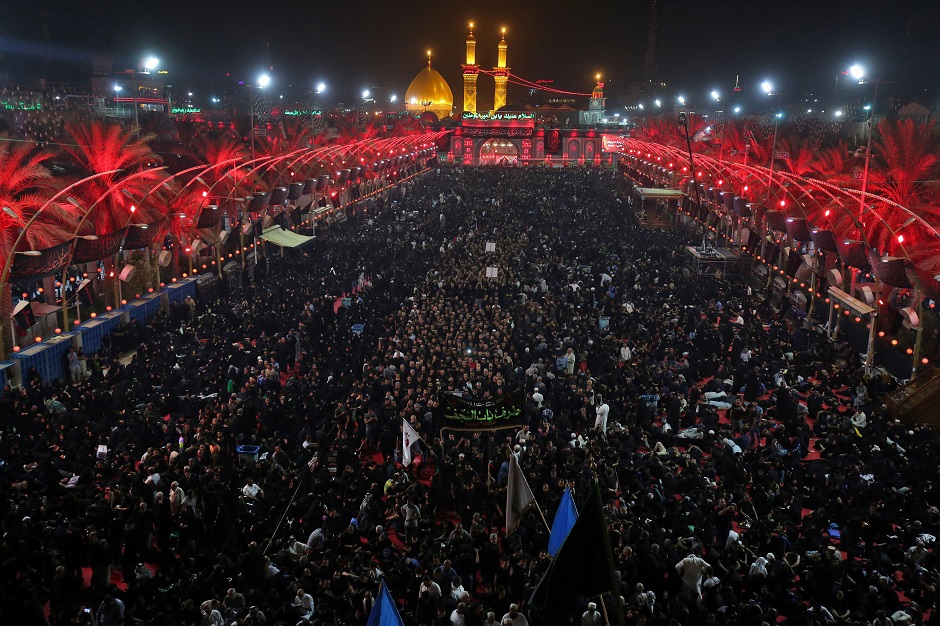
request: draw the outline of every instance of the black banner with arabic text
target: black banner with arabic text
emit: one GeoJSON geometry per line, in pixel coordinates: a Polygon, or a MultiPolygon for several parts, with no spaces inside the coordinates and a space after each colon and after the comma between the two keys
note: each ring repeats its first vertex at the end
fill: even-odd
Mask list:
{"type": "Polygon", "coordinates": [[[493,430],[520,426],[523,420],[522,407],[509,395],[489,400],[471,400],[449,393],[441,393],[439,405],[440,424],[443,429],[474,430],[493,430]]]}
{"type": "Polygon", "coordinates": [[[34,256],[19,254],[15,256],[10,276],[10,282],[28,279],[37,280],[59,273],[68,263],[73,251],[74,240],[70,240],[53,247],[42,250],[40,255],[34,256]]]}

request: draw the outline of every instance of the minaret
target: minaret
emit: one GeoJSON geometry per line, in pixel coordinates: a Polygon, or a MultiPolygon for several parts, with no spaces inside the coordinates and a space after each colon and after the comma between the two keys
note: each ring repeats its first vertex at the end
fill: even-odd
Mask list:
{"type": "Polygon", "coordinates": [[[464,112],[476,113],[477,109],[477,82],[479,71],[479,66],[476,62],[475,57],[475,51],[476,41],[472,30],[473,24],[471,21],[469,34],[466,40],[466,63],[462,65],[464,86],[463,107],[464,112]]]}
{"type": "Polygon", "coordinates": [[[498,64],[494,69],[495,90],[494,97],[494,113],[507,104],[507,85],[510,69],[507,65],[507,45],[505,39],[506,28],[502,28],[502,37],[498,45],[498,64]]]}

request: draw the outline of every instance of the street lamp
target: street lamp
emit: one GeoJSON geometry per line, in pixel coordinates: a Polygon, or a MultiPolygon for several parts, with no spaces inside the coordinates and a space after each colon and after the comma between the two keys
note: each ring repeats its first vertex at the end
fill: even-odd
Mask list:
{"type": "Polygon", "coordinates": [[[681,95],[680,94],[677,98],[679,104],[684,106],[686,102],[684,97],[681,95]]]}
{"type": "MultiPolygon", "coordinates": [[[[320,110],[322,116],[322,106],[319,98],[314,98],[311,108],[311,148],[313,145],[313,137],[315,130],[315,110],[320,110]]],[[[327,88],[325,83],[321,81],[315,87],[315,95],[318,96],[325,92],[327,88]]]]}
{"type": "MultiPolygon", "coordinates": [[[[255,140],[254,117],[253,96],[249,90],[250,104],[250,137],[252,161],[255,161],[255,140]]],[[[272,79],[266,74],[261,74],[257,80],[257,88],[263,89],[269,85],[272,79]]],[[[248,85],[250,89],[252,85],[248,85]]]]}
{"type": "Polygon", "coordinates": [[[716,90],[712,90],[710,94],[712,98],[716,101],[720,101],[720,95],[718,91],[716,90]]]}
{"type": "Polygon", "coordinates": [[[657,108],[659,108],[663,105],[662,104],[660,99],[656,99],[655,101],[654,99],[654,103],[657,108]]]}
{"type": "MultiPolygon", "coordinates": [[[[770,187],[773,181],[774,168],[774,164],[776,156],[776,144],[778,132],[779,119],[783,116],[779,110],[774,112],[774,131],[772,148],[772,152],[769,169],[768,198],[769,199],[771,191],[770,187]]],[[[777,108],[779,109],[781,98],[781,94],[774,91],[774,85],[769,81],[764,80],[761,84],[761,88],[769,96],[777,95],[777,108]]]]}
{"type": "Polygon", "coordinates": [[[140,137],[139,108],[138,100],[139,94],[139,84],[138,73],[142,73],[149,74],[159,66],[159,59],[150,55],[143,63],[143,69],[134,72],[134,99],[133,97],[135,115],[134,120],[138,138],[140,137]]]}
{"type": "Polygon", "coordinates": [[[865,153],[865,161],[860,198],[859,213],[859,220],[865,210],[865,206],[867,195],[867,186],[868,182],[873,129],[878,90],[880,84],[891,82],[878,79],[865,79],[865,73],[863,68],[859,65],[853,65],[849,70],[850,74],[859,81],[859,84],[874,83],[874,89],[872,103],[863,107],[865,111],[869,111],[867,143],[865,153]]]}

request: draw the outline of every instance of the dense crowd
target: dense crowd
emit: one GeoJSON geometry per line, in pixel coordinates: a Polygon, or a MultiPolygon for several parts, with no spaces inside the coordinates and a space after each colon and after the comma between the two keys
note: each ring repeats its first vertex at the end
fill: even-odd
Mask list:
{"type": "Polygon", "coordinates": [[[442,169],[318,232],[314,248],[270,256],[248,283],[159,315],[147,329],[128,329],[137,350],[128,364],[109,343],[75,382],[47,385],[32,377],[24,388],[3,391],[0,610],[6,623],[21,624],[364,624],[384,578],[408,625],[603,624],[597,599],[573,602],[569,615],[539,615],[526,601],[547,566],[547,527],[533,508],[511,536],[504,536],[508,455],[515,454],[549,524],[567,485],[581,504],[596,481],[601,486],[619,580],[620,600],[628,624],[858,624],[937,623],[935,539],[940,518],[933,465],[939,442],[929,431],[893,422],[880,399],[894,381],[864,377],[856,353],[785,318],[749,286],[682,272],[683,232],[639,229],[628,208],[629,181],[599,170],[442,169]],[[441,430],[440,394],[455,391],[470,399],[515,398],[523,413],[517,427],[492,432],[441,430]],[[401,467],[402,418],[425,439],[413,448],[420,461],[401,467]]]}

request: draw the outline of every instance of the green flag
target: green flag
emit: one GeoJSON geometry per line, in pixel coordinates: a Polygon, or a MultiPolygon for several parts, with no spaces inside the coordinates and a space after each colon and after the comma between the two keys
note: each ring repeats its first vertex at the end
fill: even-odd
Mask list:
{"type": "Polygon", "coordinates": [[[619,581],[615,572],[613,556],[601,499],[599,486],[596,482],[587,501],[556,556],[534,590],[530,602],[547,624],[565,623],[575,610],[578,598],[593,598],[609,592],[612,597],[607,604],[611,623],[624,624],[619,601],[619,581]]]}

